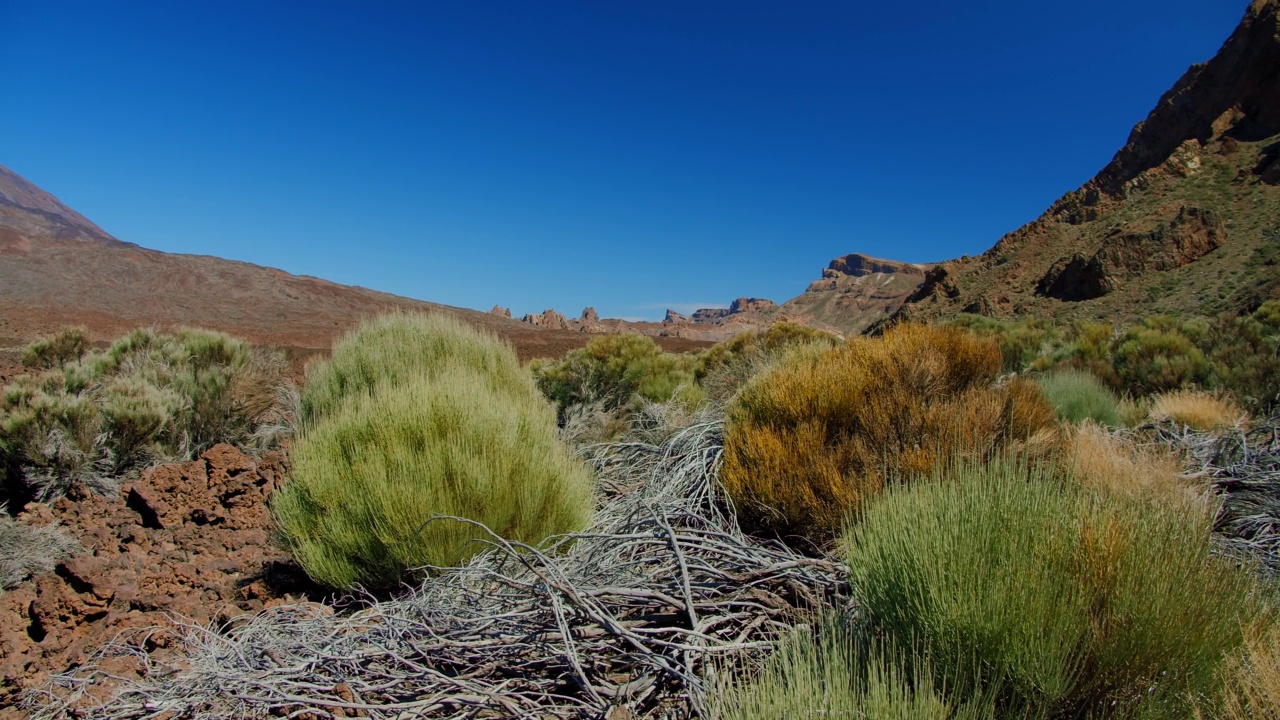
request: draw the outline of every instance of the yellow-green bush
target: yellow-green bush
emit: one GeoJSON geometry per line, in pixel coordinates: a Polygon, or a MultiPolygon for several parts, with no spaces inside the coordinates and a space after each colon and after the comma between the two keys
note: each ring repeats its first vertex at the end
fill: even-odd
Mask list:
{"type": "Polygon", "coordinates": [[[957,456],[985,458],[1026,442],[1045,444],[1054,424],[1054,412],[1033,383],[1017,380],[998,386],[993,384],[1002,366],[999,346],[958,329],[903,324],[879,338],[862,338],[817,355],[799,355],[795,361],[778,365],[749,381],[729,408],[721,480],[746,527],[788,535],[797,534],[820,543],[834,536],[850,512],[857,511],[890,480],[928,474],[939,460],[957,456]]]}
{"type": "Polygon", "coordinates": [[[563,421],[569,409],[578,406],[599,404],[608,411],[630,406],[639,398],[655,402],[681,401],[687,405],[695,405],[703,399],[703,393],[695,382],[694,373],[696,360],[693,356],[665,353],[651,337],[633,334],[599,336],[593,339],[584,347],[569,353],[559,361],[534,361],[532,368],[541,391],[556,404],[559,419],[563,421]]]}
{"type": "Polygon", "coordinates": [[[350,331],[335,345],[330,358],[308,368],[308,376],[302,395],[302,418],[304,422],[313,422],[334,409],[346,398],[375,391],[384,385],[394,385],[421,374],[441,371],[448,367],[465,366],[485,375],[493,383],[521,392],[529,386],[528,374],[505,342],[450,315],[439,313],[393,313],[375,318],[350,331]]]}
{"type": "Polygon", "coordinates": [[[1146,326],[1133,328],[1117,341],[1112,352],[1114,368],[1120,388],[1139,396],[1180,389],[1206,382],[1209,378],[1210,366],[1202,351],[1188,338],[1176,329],[1153,322],[1146,326]]]}
{"type": "Polygon", "coordinates": [[[1037,361],[1047,355],[1052,347],[1061,340],[1062,332],[1050,322],[1042,319],[1027,319],[1009,322],[974,314],[963,313],[950,320],[947,324],[968,330],[982,337],[989,337],[998,341],[1003,357],[1005,371],[1020,372],[1033,368],[1037,361]]]}
{"type": "Polygon", "coordinates": [[[442,514],[478,521],[506,539],[535,544],[551,535],[581,529],[594,509],[590,475],[557,439],[553,410],[517,361],[514,351],[498,339],[448,319],[401,315],[376,320],[355,330],[336,347],[331,364],[315,367],[316,388],[304,388],[310,410],[290,451],[292,479],[271,497],[271,512],[286,541],[305,570],[316,580],[332,587],[364,586],[378,591],[396,587],[413,567],[456,565],[484,548],[489,535],[472,523],[430,519],[442,514]]]}
{"type": "Polygon", "coordinates": [[[1242,629],[1260,616],[1252,573],[1211,553],[1212,509],[1207,505],[1153,503],[1065,483],[1050,470],[1000,461],[983,466],[948,465],[931,481],[892,489],[848,529],[845,551],[866,633],[917,647],[929,663],[935,685],[963,694],[979,687],[996,703],[1001,718],[1189,718],[1198,704],[1214,699],[1224,658],[1242,648],[1242,629]]]}

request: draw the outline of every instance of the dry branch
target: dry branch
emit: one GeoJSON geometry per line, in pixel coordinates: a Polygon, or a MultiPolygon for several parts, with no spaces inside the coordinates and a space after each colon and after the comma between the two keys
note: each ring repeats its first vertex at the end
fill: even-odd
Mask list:
{"type": "MultiPolygon", "coordinates": [[[[730,662],[751,657],[820,606],[838,602],[847,591],[847,571],[836,561],[800,556],[783,546],[744,536],[713,481],[723,452],[720,421],[704,417],[664,439],[644,438],[587,447],[583,452],[599,475],[604,502],[591,528],[536,548],[491,537],[492,549],[462,568],[438,568],[407,597],[341,613],[312,604],[277,607],[224,628],[183,626],[184,657],[176,673],[152,660],[139,633],[116,639],[82,668],[58,677],[26,700],[35,717],[151,718],[292,717],[602,718],[617,704],[640,716],[687,717],[701,712],[706,700],[702,677],[707,661],[730,662]],[[108,699],[93,696],[108,657],[121,653],[135,655],[149,668],[146,681],[125,683],[108,699]]],[[[431,522],[468,522],[443,516],[431,522]]]]}

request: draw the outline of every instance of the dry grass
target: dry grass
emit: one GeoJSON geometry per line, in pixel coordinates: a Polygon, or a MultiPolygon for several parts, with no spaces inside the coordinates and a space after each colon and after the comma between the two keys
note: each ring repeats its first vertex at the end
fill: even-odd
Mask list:
{"type": "Polygon", "coordinates": [[[0,592],[12,588],[33,575],[51,571],[62,560],[73,555],[81,550],[79,544],[69,535],[56,525],[33,527],[21,524],[10,517],[4,505],[0,503],[0,592]]]}
{"type": "Polygon", "coordinates": [[[999,386],[992,385],[1003,363],[997,344],[956,329],[907,325],[896,328],[879,339],[860,339],[820,354],[802,354],[761,374],[742,389],[729,410],[722,482],[735,503],[745,526],[786,536],[799,535],[820,544],[833,538],[850,512],[855,512],[891,480],[929,474],[940,459],[957,457],[980,461],[1007,450],[1048,445],[1056,415],[1033,382],[1018,380],[999,386]]]}
{"type": "Polygon", "coordinates": [[[1246,630],[1244,654],[1230,656],[1225,663],[1223,695],[1217,716],[1222,720],[1275,720],[1280,718],[1280,624],[1259,624],[1246,630]]]}
{"type": "Polygon", "coordinates": [[[1181,390],[1162,394],[1154,398],[1149,415],[1150,419],[1156,422],[1171,422],[1197,430],[1207,431],[1231,427],[1240,422],[1246,417],[1246,413],[1229,398],[1201,391],[1189,390],[1181,390]]]}
{"type": "Polygon", "coordinates": [[[1082,485],[1128,496],[1152,499],[1208,502],[1208,487],[1195,484],[1184,476],[1182,459],[1165,443],[1139,444],[1131,436],[1116,434],[1092,422],[1086,422],[1071,432],[1068,458],[1073,475],[1082,485]]]}

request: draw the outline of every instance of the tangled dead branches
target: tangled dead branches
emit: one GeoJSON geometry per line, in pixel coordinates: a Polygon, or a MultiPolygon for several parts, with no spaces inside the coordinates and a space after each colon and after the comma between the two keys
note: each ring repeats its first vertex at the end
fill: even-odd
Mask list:
{"type": "MultiPolygon", "coordinates": [[[[720,422],[703,417],[658,443],[651,436],[585,448],[584,454],[600,476],[605,501],[591,528],[537,549],[492,537],[493,548],[462,568],[438,568],[408,597],[338,614],[321,605],[278,606],[228,628],[183,627],[184,658],[179,668],[165,668],[148,655],[143,631],[116,640],[84,666],[53,681],[27,701],[35,717],[153,718],[290,717],[603,718],[619,705],[637,716],[686,717],[701,713],[707,700],[702,673],[709,665],[748,659],[817,609],[829,606],[847,592],[847,574],[838,562],[801,556],[782,546],[745,537],[718,495],[714,480],[722,449],[720,422]],[[149,671],[145,681],[127,683],[110,698],[95,698],[95,681],[107,674],[112,655],[136,655],[149,671]]],[[[467,522],[458,518],[436,518],[433,522],[467,522]]]]}
{"type": "Polygon", "coordinates": [[[1223,504],[1215,523],[1215,536],[1224,552],[1256,560],[1263,572],[1273,575],[1280,573],[1280,416],[1233,428],[1224,434],[1213,434],[1175,427],[1158,427],[1163,440],[1186,450],[1222,495],[1223,504]]]}

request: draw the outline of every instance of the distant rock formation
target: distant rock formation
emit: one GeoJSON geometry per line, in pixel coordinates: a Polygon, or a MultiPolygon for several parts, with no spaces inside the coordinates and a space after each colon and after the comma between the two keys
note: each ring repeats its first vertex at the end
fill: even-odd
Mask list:
{"type": "Polygon", "coordinates": [[[489,314],[499,317],[506,318],[510,318],[512,317],[510,309],[498,305],[494,305],[489,312],[489,314]]]}
{"type": "Polygon", "coordinates": [[[552,309],[547,309],[539,314],[527,314],[523,316],[522,321],[535,327],[553,330],[560,330],[568,328],[568,322],[564,315],[552,309]]]}

